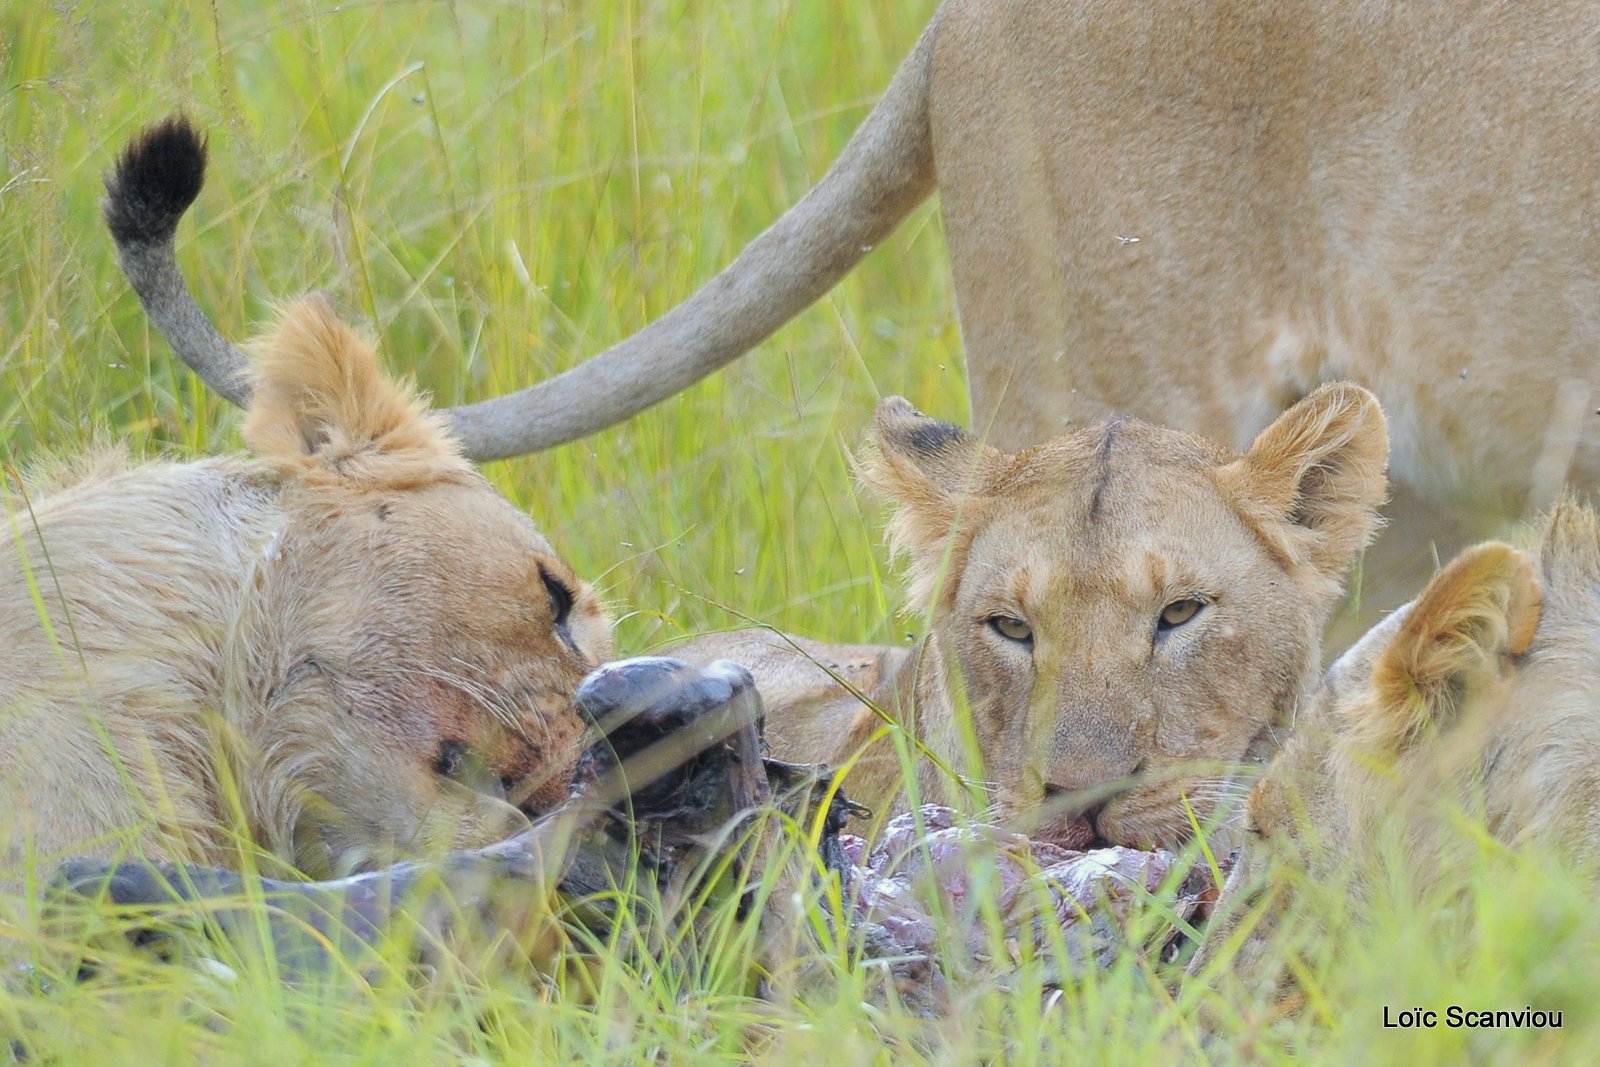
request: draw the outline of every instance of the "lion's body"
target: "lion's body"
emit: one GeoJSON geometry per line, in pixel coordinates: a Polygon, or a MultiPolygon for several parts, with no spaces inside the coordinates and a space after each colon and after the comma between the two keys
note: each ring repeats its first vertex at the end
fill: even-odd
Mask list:
{"type": "MultiPolygon", "coordinates": [[[[1470,829],[1475,823],[1511,846],[1535,844],[1600,873],[1600,690],[1593,667],[1600,658],[1600,516],[1568,499],[1557,506],[1545,524],[1536,560],[1506,544],[1488,543],[1468,549],[1444,568],[1413,602],[1386,620],[1331,667],[1306,715],[1246,805],[1252,832],[1263,840],[1247,849],[1225,895],[1245,897],[1245,887],[1268,876],[1272,854],[1303,868],[1317,881],[1407,886],[1416,891],[1445,891],[1466,884],[1481,840],[1470,829]],[[1396,863],[1401,877],[1387,877],[1396,863]]],[[[1248,973],[1261,965],[1263,943],[1273,927],[1276,910],[1247,938],[1237,965],[1248,973]]],[[[1239,911],[1209,935],[1207,945],[1225,940],[1245,915],[1239,911]]],[[[1287,890],[1279,884],[1275,908],[1288,906],[1287,890]]]]}
{"type": "Polygon", "coordinates": [[[228,621],[239,614],[244,573],[283,519],[270,482],[241,461],[213,460],[190,464],[155,463],[129,468],[112,459],[75,483],[26,493],[32,508],[12,516],[22,535],[22,552],[0,552],[0,645],[6,649],[0,683],[0,780],[11,820],[26,831],[10,839],[5,870],[18,870],[25,836],[48,854],[79,843],[114,849],[118,842],[101,839],[117,828],[139,829],[143,844],[157,855],[220,854],[229,820],[218,790],[217,749],[196,721],[206,708],[220,708],[228,621]],[[23,570],[25,554],[55,638],[46,632],[23,570]],[[97,717],[92,707],[128,708],[131,714],[97,717]],[[162,804],[161,819],[147,819],[141,805],[162,804]],[[120,768],[108,756],[108,747],[120,754],[120,768]]]}
{"type": "Polygon", "coordinates": [[[242,851],[258,849],[280,863],[322,875],[374,863],[396,852],[483,843],[501,836],[563,796],[582,724],[569,700],[583,674],[610,652],[607,626],[592,593],[563,566],[531,523],[475,474],[416,401],[380,377],[373,352],[314,298],[291,308],[264,347],[260,382],[245,433],[254,457],[129,465],[111,456],[76,476],[5,491],[9,532],[0,565],[0,792],[4,802],[4,880],[70,854],[123,854],[234,867],[242,851]],[[573,599],[552,626],[553,580],[573,599]]]}
{"type": "Polygon", "coordinates": [[[1354,380],[1376,393],[1391,424],[1392,522],[1367,569],[1366,600],[1392,606],[1421,586],[1435,558],[1553,498],[1565,482],[1600,488],[1600,70],[1592,6],[1580,3],[1335,4],[1265,0],[1217,4],[950,0],[938,16],[926,107],[968,358],[974,424],[1004,448],[1020,447],[1117,413],[1131,413],[1241,448],[1278,413],[1323,381],[1354,380]]]}
{"type": "Polygon", "coordinates": [[[1376,393],[1390,421],[1394,478],[1438,504],[1473,496],[1520,508],[1535,490],[1554,494],[1570,466],[1593,483],[1600,475],[1600,419],[1570,392],[1600,388],[1600,123],[1600,61],[1592,6],[1578,2],[1373,4],[1235,0],[1220,4],[952,0],[939,12],[927,103],[970,367],[974,426],[1014,449],[1117,413],[1131,413],[1242,448],[1283,409],[1325,380],[1356,380],[1376,393]],[[1567,419],[1564,459],[1537,477],[1553,417],[1567,419]]]}

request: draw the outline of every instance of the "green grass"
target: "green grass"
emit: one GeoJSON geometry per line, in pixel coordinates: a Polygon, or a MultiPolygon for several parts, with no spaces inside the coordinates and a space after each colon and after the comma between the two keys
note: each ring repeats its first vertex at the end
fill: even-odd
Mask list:
{"type": "MultiPolygon", "coordinates": [[[[7,330],[0,356],[0,448],[11,457],[79,447],[92,430],[196,454],[237,447],[237,417],[200,389],[152,333],[117,271],[96,212],[100,177],[118,147],[141,125],[181,107],[211,133],[214,160],[207,188],[181,233],[181,258],[200,300],[230,337],[246,337],[277,300],[319,286],[370,322],[391,361],[447,404],[498,394],[577,363],[649,322],[709,277],[820,175],[866,110],[933,5],[847,7],[611,4],[307,5],[94,6],[75,13],[27,3],[6,10],[2,273],[7,330]]],[[[489,474],[539,521],[577,569],[596,578],[624,615],[618,639],[635,650],[674,633],[737,623],[717,602],[787,628],[867,640],[893,636],[871,510],[856,500],[844,456],[865,431],[878,396],[901,391],[926,408],[959,419],[966,409],[959,346],[936,212],[927,207],[836,294],[741,365],[622,428],[551,453],[492,466],[489,474]]]]}
{"type": "MultiPolygon", "coordinates": [[[[213,163],[207,189],[180,233],[180,256],[200,300],[230,337],[246,337],[276,299],[323,287],[378,333],[389,361],[449,404],[501,393],[577,363],[661,314],[712,274],[821,175],[915,39],[935,0],[748,4],[644,0],[424,3],[15,3],[0,11],[0,462],[16,467],[112,438],[143,454],[201,455],[237,448],[238,416],[201,388],[152,332],[118,272],[97,212],[99,175],[139,126],[182,108],[212,134],[213,163]]],[[[25,1035],[38,1062],[385,1063],[1011,1063],[1313,1062],[1317,1063],[1592,1062],[1600,1041],[1600,922],[1585,879],[1490,851],[1466,901],[1379,900],[1370,925],[1342,923],[1339,886],[1306,886],[1305,907],[1328,926],[1302,940],[1315,996],[1299,1018],[1265,1025],[1247,992],[1168,991],[1175,977],[1131,958],[1046,1008],[1037,990],[965,987],[952,1017],[935,1023],[861,1004],[865,977],[844,967],[796,1001],[771,1005],[748,996],[749,946],[734,939],[711,949],[704,984],[621,951],[600,953],[592,998],[467,955],[420,984],[391,958],[368,976],[286,987],[267,966],[239,966],[237,980],[129,960],[115,981],[0,988],[0,1032],[25,1035]],[[1382,1031],[1381,1005],[1521,1007],[1565,1008],[1560,1034],[1382,1031]],[[1202,1048],[1196,1007],[1204,999],[1217,1011],[1220,1040],[1202,1048]]],[[[828,298],[735,367],[620,428],[549,453],[490,466],[490,477],[537,520],[576,570],[596,580],[617,612],[619,649],[640,652],[680,634],[759,622],[836,641],[904,641],[880,542],[878,509],[855,492],[846,462],[881,395],[904,393],[920,408],[959,421],[966,416],[963,368],[938,214],[927,205],[828,298]]],[[[0,935],[17,949],[27,922],[0,935]]]]}

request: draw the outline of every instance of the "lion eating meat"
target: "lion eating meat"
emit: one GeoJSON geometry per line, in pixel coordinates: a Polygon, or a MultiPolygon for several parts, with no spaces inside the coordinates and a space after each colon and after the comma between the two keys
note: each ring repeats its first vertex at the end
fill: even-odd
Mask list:
{"type": "MultiPolygon", "coordinates": [[[[1143,848],[1177,846],[1232,799],[1238,764],[1263,761],[1277,746],[1277,733],[1320,677],[1320,635],[1351,563],[1376,527],[1388,448],[1383,417],[1373,396],[1355,385],[1324,385],[1277,419],[1241,454],[1186,433],[1120,418],[1011,455],[891,397],[878,411],[876,446],[863,463],[863,480],[894,503],[893,546],[909,561],[912,606],[931,617],[931,632],[915,651],[809,645],[752,632],[699,639],[675,653],[691,659],[734,658],[750,666],[769,698],[768,733],[779,752],[840,766],[867,751],[843,781],[854,797],[879,804],[900,792],[901,764],[876,712],[863,706],[842,681],[891,713],[946,766],[981,771],[1002,814],[1071,849],[1106,842],[1143,848]],[[974,741],[982,768],[967,767],[968,737],[974,741]]],[[[936,796],[945,777],[933,760],[922,760],[921,789],[936,796]]]]}
{"type": "Polygon", "coordinates": [[[1442,569],[1414,601],[1388,618],[1334,664],[1276,760],[1250,794],[1245,810],[1250,839],[1223,897],[1224,920],[1214,924],[1191,968],[1198,974],[1235,939],[1234,970],[1253,982],[1277,983],[1266,950],[1278,916],[1291,905],[1290,885],[1269,871],[1273,856],[1308,872],[1320,884],[1354,877],[1356,886],[1383,881],[1386,862],[1405,864],[1405,883],[1425,889],[1453,879],[1464,884],[1481,839],[1466,828],[1476,824],[1510,845],[1547,848],[1600,872],[1600,692],[1593,669],[1600,652],[1600,515],[1568,498],[1549,514],[1535,558],[1506,544],[1491,542],[1468,549],[1442,569]],[[1246,898],[1270,888],[1266,912],[1255,915],[1246,898]]]}
{"type": "MultiPolygon", "coordinates": [[[[259,347],[243,457],[130,465],[110,456],[73,475],[4,490],[11,530],[0,556],[0,793],[5,800],[3,881],[20,882],[68,854],[123,855],[231,867],[255,847],[282,866],[321,876],[370,867],[395,854],[479,845],[504,837],[565,797],[583,726],[570,700],[581,678],[611,652],[608,620],[593,591],[564,564],[530,521],[479,476],[425,405],[381,374],[373,347],[340,322],[325,299],[314,295],[289,306],[259,347]]],[[[123,160],[122,177],[138,168],[143,141],[123,160]]]]}
{"type": "MultiPolygon", "coordinates": [[[[1003,815],[1033,823],[1059,842],[1170,846],[1190,836],[1192,817],[1208,818],[1232,792],[1231,767],[1269,754],[1279,725],[1316,681],[1321,633],[1350,565],[1376,528],[1388,448],[1384,418],[1372,396],[1357,386],[1319,387],[1265,428],[1244,452],[1126,418],[1074,431],[1036,448],[1010,454],[895,401],[880,408],[877,451],[866,467],[867,480],[897,504],[896,544],[911,561],[913,606],[930,613],[934,631],[916,651],[801,644],[832,673],[761,638],[709,637],[681,651],[701,663],[726,655],[749,666],[766,698],[775,750],[792,758],[838,763],[866,747],[883,721],[855,695],[869,695],[903,721],[937,759],[923,762],[924,787],[942,789],[939,765],[974,771],[964,757],[974,748],[1003,815]]],[[[107,213],[129,277],[168,276],[192,313],[186,338],[208,338],[215,368],[227,366],[232,353],[190,301],[170,266],[172,228],[198,192],[205,154],[198,135],[181,119],[156,128],[163,149],[111,205],[142,197],[154,206],[141,213],[107,213]]],[[[884,739],[852,770],[851,793],[881,802],[900,792],[900,763],[884,739]]]]}

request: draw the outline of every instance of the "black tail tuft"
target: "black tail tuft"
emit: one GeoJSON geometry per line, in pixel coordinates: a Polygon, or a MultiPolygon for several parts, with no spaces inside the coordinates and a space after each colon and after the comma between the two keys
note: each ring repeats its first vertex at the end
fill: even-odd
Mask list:
{"type": "Polygon", "coordinates": [[[128,144],[105,181],[107,196],[103,203],[104,218],[117,245],[169,241],[181,217],[202,190],[207,152],[206,141],[185,115],[178,114],[144,130],[128,144]]]}

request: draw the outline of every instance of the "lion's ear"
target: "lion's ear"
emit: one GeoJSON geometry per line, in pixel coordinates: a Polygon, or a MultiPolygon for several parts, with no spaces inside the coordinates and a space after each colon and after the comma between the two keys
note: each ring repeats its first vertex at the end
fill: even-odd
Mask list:
{"type": "Polygon", "coordinates": [[[1369,749],[1396,755],[1435,730],[1447,729],[1464,703],[1504,674],[1504,657],[1524,654],[1532,643],[1540,621],[1541,593],[1530,558],[1507,544],[1490,542],[1465,550],[1437,574],[1411,606],[1400,628],[1373,665],[1373,701],[1353,710],[1352,737],[1369,749]]]}
{"type": "Polygon", "coordinates": [[[1600,597],[1600,515],[1570,494],[1558,501],[1547,517],[1540,549],[1541,572],[1546,585],[1553,590],[1560,590],[1563,596],[1600,597]]]}
{"type": "Polygon", "coordinates": [[[1388,456],[1386,423],[1375,396],[1351,382],[1322,385],[1287,411],[1260,433],[1245,456],[1217,471],[1219,480],[1244,515],[1291,567],[1307,562],[1331,582],[1337,582],[1381,523],[1377,511],[1386,498],[1385,468],[1388,456]]]}
{"type": "MultiPolygon", "coordinates": [[[[956,426],[921,414],[902,397],[887,397],[877,408],[875,438],[857,465],[862,482],[896,505],[889,532],[892,550],[909,558],[911,569],[910,598],[914,610],[929,608],[932,596],[945,573],[958,573],[967,536],[951,537],[964,510],[971,507],[1001,464],[1004,454],[956,426]]],[[[943,582],[943,588],[953,590],[954,582],[943,582]]]]}
{"type": "Polygon", "coordinates": [[[246,444],[256,455],[281,470],[309,478],[332,477],[390,484],[428,481],[446,471],[467,467],[439,418],[428,411],[426,403],[382,373],[374,346],[339,319],[326,297],[313,293],[285,307],[271,330],[251,346],[257,379],[242,432],[246,444]]]}

